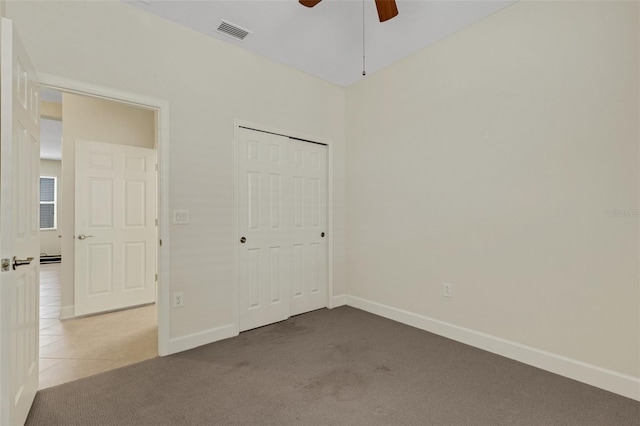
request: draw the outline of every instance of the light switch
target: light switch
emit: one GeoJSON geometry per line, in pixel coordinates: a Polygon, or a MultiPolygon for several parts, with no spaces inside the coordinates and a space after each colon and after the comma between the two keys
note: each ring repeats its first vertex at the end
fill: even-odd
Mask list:
{"type": "Polygon", "coordinates": [[[173,224],[188,224],[189,222],[189,211],[185,209],[174,209],[173,212],[173,224]]]}

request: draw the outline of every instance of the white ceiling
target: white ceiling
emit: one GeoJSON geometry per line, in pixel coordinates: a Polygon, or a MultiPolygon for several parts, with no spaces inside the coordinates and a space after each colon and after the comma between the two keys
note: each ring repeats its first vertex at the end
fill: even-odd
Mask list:
{"type": "Polygon", "coordinates": [[[43,101],[55,103],[60,104],[62,103],[62,93],[58,91],[50,89],[44,88],[42,90],[41,88],[40,99],[43,101]]]}
{"type": "MultiPolygon", "coordinates": [[[[363,2],[359,0],[324,0],[312,9],[300,5],[297,0],[180,0],[121,0],[135,7],[163,17],[213,37],[344,87],[351,85],[362,78],[363,28],[363,2]],[[238,41],[216,31],[222,19],[251,31],[244,41],[238,41]]],[[[397,0],[399,15],[383,23],[378,20],[374,0],[364,0],[366,59],[366,70],[369,75],[442,39],[516,2],[518,0],[472,0],[468,1],[448,0],[397,0]]]]}

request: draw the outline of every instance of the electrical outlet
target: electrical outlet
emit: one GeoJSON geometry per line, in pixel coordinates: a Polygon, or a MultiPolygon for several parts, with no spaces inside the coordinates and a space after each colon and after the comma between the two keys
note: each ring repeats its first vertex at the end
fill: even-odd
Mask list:
{"type": "Polygon", "coordinates": [[[177,292],[173,293],[173,307],[176,308],[182,307],[184,306],[183,293],[184,292],[177,292]]]}
{"type": "Polygon", "coordinates": [[[452,298],[453,296],[453,285],[449,283],[443,283],[443,297],[452,298]]]}

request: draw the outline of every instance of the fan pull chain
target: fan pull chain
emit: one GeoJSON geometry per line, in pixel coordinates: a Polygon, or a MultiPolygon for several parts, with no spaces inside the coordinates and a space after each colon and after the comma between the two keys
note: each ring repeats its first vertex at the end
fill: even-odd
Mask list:
{"type": "Polygon", "coordinates": [[[366,77],[366,73],[365,52],[365,0],[363,0],[362,3],[362,19],[363,17],[362,24],[362,28],[363,34],[362,32],[363,53],[363,68],[362,75],[366,77]]]}

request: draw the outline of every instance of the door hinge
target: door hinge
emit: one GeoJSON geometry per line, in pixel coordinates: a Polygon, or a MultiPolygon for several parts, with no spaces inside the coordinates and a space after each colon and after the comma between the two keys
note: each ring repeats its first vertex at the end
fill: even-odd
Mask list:
{"type": "Polygon", "coordinates": [[[155,226],[158,226],[159,222],[159,220],[157,219],[155,219],[155,226]]]}
{"type": "Polygon", "coordinates": [[[158,274],[155,274],[155,281],[158,281],[158,274]]]}
{"type": "Polygon", "coordinates": [[[160,247],[162,247],[162,239],[160,239],[159,242],[160,247]]]}
{"type": "Polygon", "coordinates": [[[155,166],[155,170],[158,171],[159,170],[159,166],[156,162],[155,166]]]}

